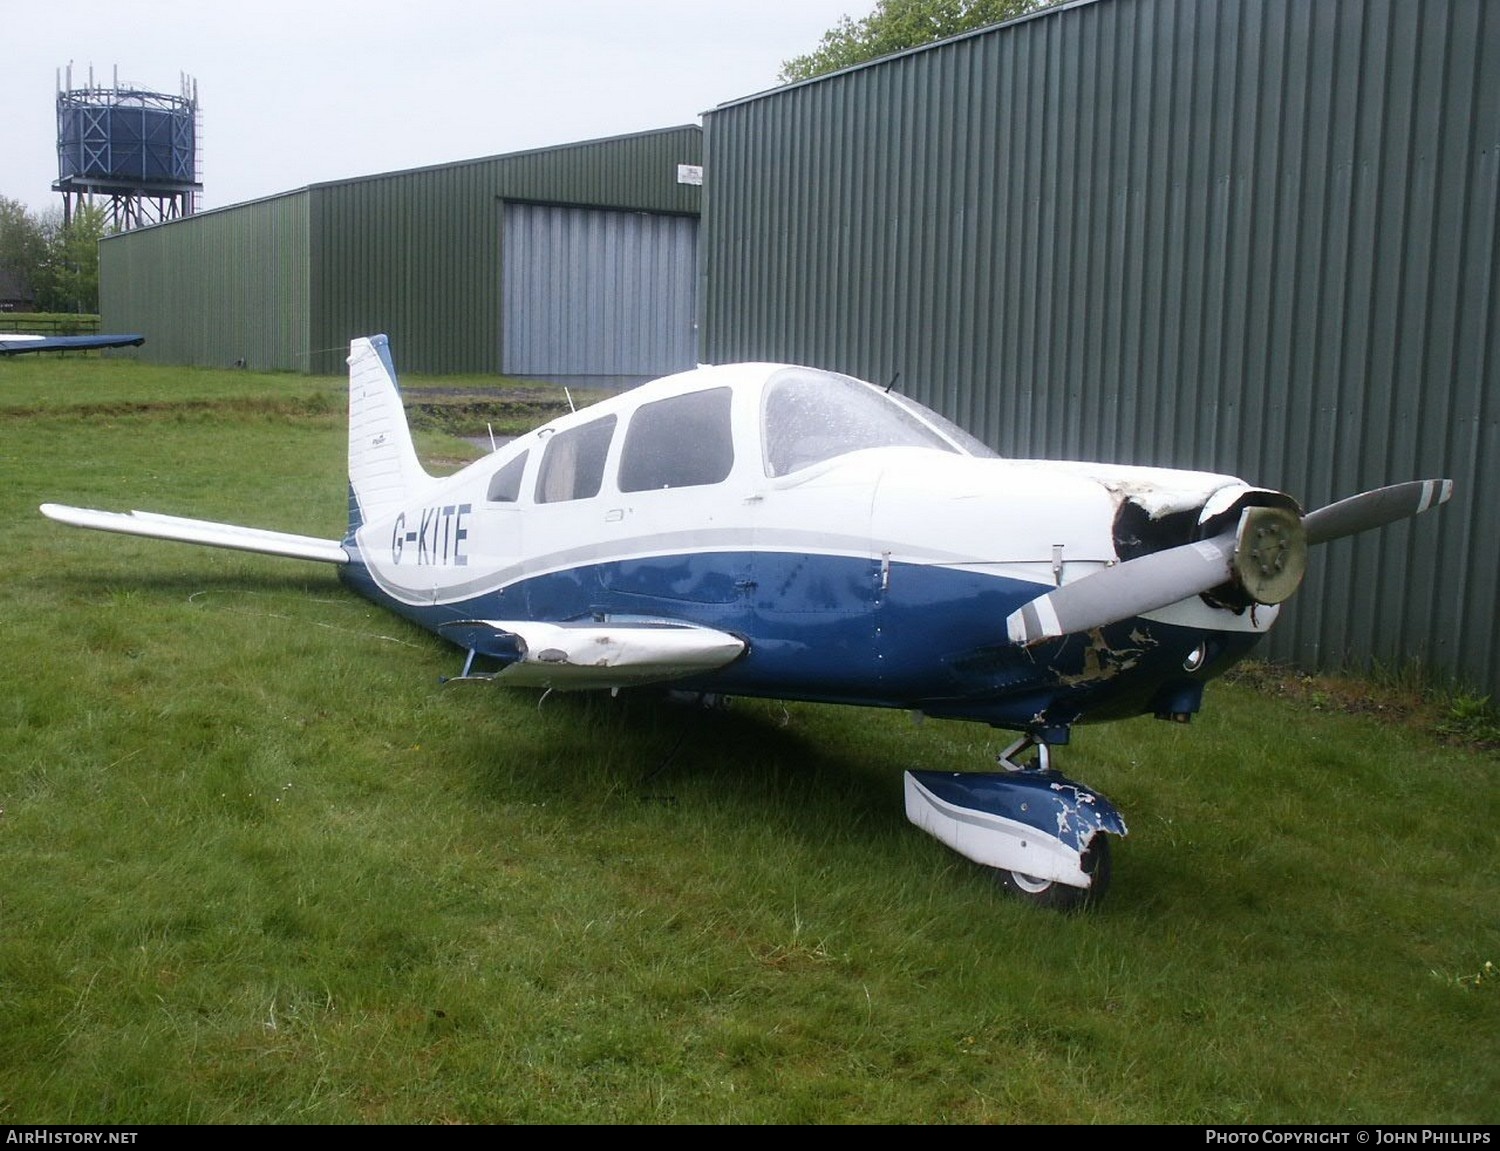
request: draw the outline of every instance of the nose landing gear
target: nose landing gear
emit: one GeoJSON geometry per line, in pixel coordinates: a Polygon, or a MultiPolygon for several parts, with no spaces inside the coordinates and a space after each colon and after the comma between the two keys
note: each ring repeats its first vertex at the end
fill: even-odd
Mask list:
{"type": "Polygon", "coordinates": [[[964,856],[995,871],[1002,887],[1029,903],[1066,911],[1101,900],[1112,874],[1108,835],[1126,835],[1127,827],[1111,801],[1051,769],[1050,747],[1028,735],[1011,745],[998,759],[1005,771],[980,773],[908,772],[904,775],[907,819],[964,856]],[[1021,758],[1034,749],[1036,761],[1023,765],[1021,758]]]}

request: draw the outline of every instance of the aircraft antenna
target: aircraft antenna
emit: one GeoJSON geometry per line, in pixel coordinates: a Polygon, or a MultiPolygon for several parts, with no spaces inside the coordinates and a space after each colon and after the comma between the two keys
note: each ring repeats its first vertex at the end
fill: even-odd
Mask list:
{"type": "Polygon", "coordinates": [[[576,410],[571,393],[568,387],[564,386],[565,395],[569,404],[570,412],[576,412],[576,410]]]}
{"type": "Polygon", "coordinates": [[[497,451],[497,447],[493,431],[492,423],[487,420],[487,428],[492,452],[497,451]]]}
{"type": "Polygon", "coordinates": [[[898,369],[893,376],[885,389],[885,394],[889,394],[901,376],[901,371],[898,369]]]}

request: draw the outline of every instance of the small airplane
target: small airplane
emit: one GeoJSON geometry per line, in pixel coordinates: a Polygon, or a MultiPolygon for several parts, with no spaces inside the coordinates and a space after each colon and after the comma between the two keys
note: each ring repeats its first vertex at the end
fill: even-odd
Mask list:
{"type": "Polygon", "coordinates": [[[0,333],[0,356],[49,351],[80,350],[111,348],[143,345],[145,337],[139,334],[110,334],[51,337],[16,333],[0,333]]]}
{"type": "Polygon", "coordinates": [[[1207,472],[1002,458],[944,418],[901,395],[834,372],[768,362],[711,366],[666,377],[550,422],[444,479],[428,475],[414,452],[386,337],[354,339],[349,358],[349,524],[340,541],[143,512],[119,513],[45,504],[44,515],[77,526],[335,564],[348,587],[449,640],[465,653],[460,677],[542,689],[611,689],[658,685],[707,700],[739,695],[906,709],[921,715],[977,721],[1018,733],[994,772],[906,772],[907,817],[946,844],[997,873],[1002,885],[1034,903],[1067,909],[1102,896],[1110,875],[1108,835],[1125,835],[1125,822],[1107,798],[1053,770],[1051,751],[1075,726],[1147,713],[1183,722],[1200,708],[1205,684],[1250,652],[1303,578],[1309,546],[1400,520],[1449,499],[1450,480],[1423,480],[1377,489],[1304,515],[1291,496],[1207,472]]]}

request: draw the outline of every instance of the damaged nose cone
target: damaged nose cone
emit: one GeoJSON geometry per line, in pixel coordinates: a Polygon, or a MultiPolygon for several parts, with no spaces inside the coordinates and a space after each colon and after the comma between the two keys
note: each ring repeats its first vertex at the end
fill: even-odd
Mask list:
{"type": "Polygon", "coordinates": [[[1276,503],[1246,507],[1236,502],[1210,519],[1206,530],[1219,530],[1207,538],[1146,552],[1069,582],[1022,605],[1007,617],[1007,633],[1013,642],[1027,645],[1058,636],[1079,633],[1148,613],[1195,596],[1204,596],[1212,606],[1240,612],[1254,604],[1275,605],[1295,592],[1306,570],[1308,535],[1297,508],[1276,503]]]}
{"type": "Polygon", "coordinates": [[[1306,571],[1307,559],[1306,533],[1299,515],[1288,508],[1263,506],[1246,508],[1239,523],[1231,565],[1234,581],[1254,602],[1268,605],[1281,603],[1296,591],[1306,571]]]}

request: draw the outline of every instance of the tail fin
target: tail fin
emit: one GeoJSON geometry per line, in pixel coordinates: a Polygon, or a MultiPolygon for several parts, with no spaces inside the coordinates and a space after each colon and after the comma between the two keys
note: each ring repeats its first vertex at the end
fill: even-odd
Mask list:
{"type": "Polygon", "coordinates": [[[351,536],[363,524],[416,499],[434,480],[420,464],[414,450],[385,335],[351,340],[349,360],[349,532],[351,536]]]}

